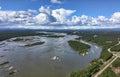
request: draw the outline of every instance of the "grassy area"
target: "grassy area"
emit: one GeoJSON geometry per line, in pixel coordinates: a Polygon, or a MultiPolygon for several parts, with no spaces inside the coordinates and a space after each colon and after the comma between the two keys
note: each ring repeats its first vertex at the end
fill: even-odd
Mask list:
{"type": "MultiPolygon", "coordinates": [[[[113,65],[109,67],[98,77],[120,77],[118,76],[120,75],[115,73],[115,68],[116,70],[119,66],[120,68],[120,58],[118,58],[111,64],[113,65]]],[[[112,59],[111,58],[111,60],[112,60],[112,59]]],[[[109,62],[110,62],[110,61],[109,60],[109,62]]],[[[106,64],[107,64],[107,63],[106,62],[106,64]]]]}
{"type": "Polygon", "coordinates": [[[88,50],[90,47],[90,46],[80,42],[75,40],[71,40],[67,42],[70,44],[69,45],[76,51],[80,54],[82,54],[88,52],[88,50]]]}
{"type": "Polygon", "coordinates": [[[112,70],[109,66],[99,77],[118,77],[112,70]]]}
{"type": "Polygon", "coordinates": [[[101,65],[100,69],[102,69],[109,63],[115,58],[117,57],[113,56],[111,56],[113,57],[108,60],[104,62],[105,63],[101,65]]]}
{"type": "Polygon", "coordinates": [[[102,61],[106,61],[110,59],[113,55],[113,54],[107,51],[103,50],[101,53],[100,58],[104,60],[102,61]]]}
{"type": "Polygon", "coordinates": [[[116,46],[111,48],[111,51],[118,52],[120,52],[120,44],[116,46]]]}
{"type": "Polygon", "coordinates": [[[117,38],[120,36],[113,35],[111,32],[111,35],[108,33],[103,34],[105,33],[101,34],[103,33],[99,34],[97,34],[98,36],[96,38],[92,37],[94,35],[88,36],[90,37],[84,36],[83,38],[84,40],[92,42],[97,44],[102,47],[102,51],[100,56],[101,60],[102,58],[104,62],[105,61],[109,60],[112,56],[113,55],[109,52],[108,51],[107,49],[112,46],[113,46],[118,43],[117,38]],[[107,42],[110,41],[111,41],[111,43],[107,42]]]}
{"type": "Polygon", "coordinates": [[[116,45],[114,44],[108,44],[102,43],[104,44],[99,44],[99,42],[102,42],[98,40],[99,41],[93,43],[96,43],[101,46],[102,46],[103,50],[102,48],[102,51],[100,55],[100,58],[104,60],[102,61],[107,61],[108,60],[113,56],[112,53],[108,52],[108,50],[107,49],[113,45],[116,45]]]}
{"type": "Polygon", "coordinates": [[[25,46],[30,47],[31,46],[40,45],[44,43],[45,42],[36,42],[34,43],[25,45],[25,46]]]}
{"type": "Polygon", "coordinates": [[[112,63],[112,67],[117,67],[115,68],[120,67],[120,58],[118,58],[112,63]]]}

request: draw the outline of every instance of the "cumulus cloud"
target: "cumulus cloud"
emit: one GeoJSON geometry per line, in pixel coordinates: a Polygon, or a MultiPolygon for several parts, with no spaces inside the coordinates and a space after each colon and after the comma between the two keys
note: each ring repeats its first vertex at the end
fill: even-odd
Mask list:
{"type": "Polygon", "coordinates": [[[41,13],[45,13],[49,15],[51,14],[51,11],[49,6],[46,7],[42,6],[39,8],[39,10],[41,13]]]}
{"type": "Polygon", "coordinates": [[[30,9],[27,11],[0,11],[0,23],[3,24],[9,23],[10,25],[10,23],[13,24],[11,23],[16,24],[24,24],[28,23],[33,22],[33,17],[35,13],[36,15],[36,11],[34,10],[30,10],[30,9]]]}
{"type": "Polygon", "coordinates": [[[41,24],[43,25],[48,23],[49,21],[48,16],[45,14],[43,13],[38,14],[35,18],[36,22],[36,23],[41,24]]]}
{"type": "Polygon", "coordinates": [[[37,24],[47,25],[45,24],[52,25],[59,25],[57,24],[61,25],[59,24],[65,24],[67,21],[67,17],[71,15],[71,14],[75,12],[75,10],[67,10],[62,8],[53,10],[52,9],[51,11],[49,6],[46,7],[42,6],[39,8],[39,12],[41,12],[33,18],[36,19],[37,24]]]}
{"type": "Polygon", "coordinates": [[[120,12],[115,12],[110,19],[111,22],[114,23],[119,23],[120,25],[120,12]]]}
{"type": "Polygon", "coordinates": [[[34,23],[45,25],[45,24],[49,24],[53,22],[56,22],[56,18],[53,16],[52,15],[52,11],[51,11],[49,6],[46,7],[42,6],[39,8],[39,12],[41,12],[33,18],[37,21],[34,23]]]}
{"type": "Polygon", "coordinates": [[[62,4],[62,1],[58,0],[51,0],[52,3],[58,4],[62,4]]]}
{"type": "Polygon", "coordinates": [[[52,10],[52,16],[53,16],[58,20],[56,21],[62,24],[66,22],[68,16],[70,16],[73,12],[74,14],[75,10],[66,10],[62,8],[58,9],[52,10]]]}
{"type": "Polygon", "coordinates": [[[76,10],[66,9],[62,8],[56,9],[51,10],[49,6],[43,7],[45,6],[41,6],[38,10],[32,10],[30,9],[26,11],[6,11],[0,10],[0,28],[23,28],[40,29],[86,29],[93,28],[91,29],[104,28],[120,28],[120,12],[117,12],[113,13],[113,15],[109,18],[104,17],[106,16],[99,16],[95,18],[90,16],[85,15],[77,16],[76,15],[72,16],[72,14],[76,12],[76,10]]]}

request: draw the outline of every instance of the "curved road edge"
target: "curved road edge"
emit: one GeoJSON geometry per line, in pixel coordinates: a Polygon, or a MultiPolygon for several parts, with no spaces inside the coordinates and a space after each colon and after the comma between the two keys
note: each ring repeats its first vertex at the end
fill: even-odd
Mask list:
{"type": "Polygon", "coordinates": [[[114,57],[115,55],[115,58],[110,62],[102,69],[96,74],[95,73],[94,77],[98,77],[101,73],[102,74],[103,71],[107,68],[119,57],[120,59],[120,56],[112,53],[111,48],[120,44],[120,41],[118,41],[118,43],[111,47],[107,49],[108,51],[109,52],[113,54],[114,57]]]}

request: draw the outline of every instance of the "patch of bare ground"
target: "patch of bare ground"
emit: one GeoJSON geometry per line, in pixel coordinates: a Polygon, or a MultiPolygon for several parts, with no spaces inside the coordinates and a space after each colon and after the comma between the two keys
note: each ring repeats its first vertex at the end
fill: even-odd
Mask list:
{"type": "Polygon", "coordinates": [[[120,67],[115,68],[117,67],[112,67],[113,73],[114,71],[116,75],[119,76],[120,76],[120,67]]]}

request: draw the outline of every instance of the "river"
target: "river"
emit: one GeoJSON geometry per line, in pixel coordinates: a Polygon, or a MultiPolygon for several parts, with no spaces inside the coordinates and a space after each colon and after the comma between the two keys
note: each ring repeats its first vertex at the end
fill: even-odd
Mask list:
{"type": "Polygon", "coordinates": [[[10,76],[6,74],[9,72],[4,70],[6,69],[2,66],[0,66],[0,77],[66,77],[73,71],[75,71],[86,68],[93,59],[99,58],[102,48],[92,43],[86,42],[82,40],[81,42],[89,44],[91,47],[89,50],[88,54],[84,56],[80,55],[76,52],[69,46],[67,42],[70,40],[73,40],[78,36],[74,35],[66,35],[65,37],[55,38],[45,37],[35,36],[21,37],[24,38],[31,38],[31,40],[29,41],[24,42],[22,41],[17,41],[19,42],[11,41],[15,38],[8,39],[10,40],[1,41],[2,44],[0,46],[0,54],[5,55],[4,57],[0,58],[0,61],[5,60],[9,61],[9,65],[13,66],[18,72],[15,74],[10,76]],[[30,47],[21,47],[27,43],[32,42],[35,41],[44,41],[45,43],[41,45],[38,45],[30,47]],[[50,59],[54,56],[58,56],[59,58],[59,60],[54,60],[50,59]]]}

